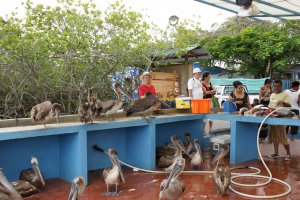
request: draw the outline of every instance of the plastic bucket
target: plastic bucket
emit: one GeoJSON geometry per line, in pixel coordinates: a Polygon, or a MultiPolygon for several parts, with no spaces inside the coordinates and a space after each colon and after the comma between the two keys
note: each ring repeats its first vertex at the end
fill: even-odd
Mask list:
{"type": "Polygon", "coordinates": [[[192,99],[192,113],[195,114],[206,114],[210,113],[210,106],[211,100],[209,99],[192,99]]]}
{"type": "Polygon", "coordinates": [[[235,112],[237,108],[236,104],[230,101],[225,101],[223,105],[224,107],[224,112],[226,112],[230,113],[235,112]]]}

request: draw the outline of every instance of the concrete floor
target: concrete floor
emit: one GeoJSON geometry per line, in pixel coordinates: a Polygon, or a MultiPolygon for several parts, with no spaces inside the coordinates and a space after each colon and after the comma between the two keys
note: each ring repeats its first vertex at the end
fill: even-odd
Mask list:
{"type": "MultiPolygon", "coordinates": [[[[101,176],[102,170],[93,171],[89,173],[89,178],[90,182],[80,200],[106,200],[111,199],[150,200],[158,199],[161,181],[167,176],[165,175],[150,174],[141,172],[133,172],[131,169],[124,167],[126,183],[119,186],[119,195],[112,197],[106,197],[102,195],[106,190],[106,186],[101,176]]],[[[278,198],[281,200],[295,200],[300,199],[300,139],[290,142],[291,150],[293,156],[290,161],[284,161],[283,157],[277,159],[263,158],[270,169],[274,177],[285,181],[292,186],[292,192],[286,197],[278,198]]],[[[201,174],[197,175],[185,174],[181,174],[180,179],[186,184],[186,189],[182,196],[181,200],[191,200],[214,199],[218,200],[225,199],[237,200],[248,199],[235,194],[233,192],[229,191],[228,195],[223,197],[217,194],[216,189],[213,183],[212,175],[208,174],[205,175],[201,174]]],[[[28,200],[67,200],[70,189],[70,183],[64,181],[59,179],[51,179],[46,181],[46,186],[40,193],[25,199],[28,200]]],[[[251,188],[235,188],[243,192],[260,195],[272,195],[280,193],[284,191],[284,187],[277,183],[271,182],[269,185],[262,187],[250,189],[251,188]]],[[[261,141],[260,146],[263,155],[267,156],[273,153],[273,146],[266,141],[261,141]]],[[[267,174],[260,160],[259,159],[250,162],[242,163],[243,165],[254,166],[261,169],[263,176],[267,174]]],[[[213,170],[215,166],[209,166],[209,159],[205,159],[203,170],[213,170]]],[[[261,180],[253,180],[237,179],[237,181],[244,183],[251,183],[258,182],[261,180]]],[[[284,148],[280,145],[280,155],[284,156],[285,154],[284,148]]],[[[189,164],[186,165],[186,170],[189,170],[189,164]]]]}

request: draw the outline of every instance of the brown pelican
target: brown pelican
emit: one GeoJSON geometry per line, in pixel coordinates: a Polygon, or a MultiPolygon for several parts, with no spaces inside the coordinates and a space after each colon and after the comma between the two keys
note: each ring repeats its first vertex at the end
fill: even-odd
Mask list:
{"type": "Polygon", "coordinates": [[[217,164],[214,170],[213,178],[217,188],[218,194],[226,195],[227,189],[229,188],[231,177],[230,167],[225,165],[223,160],[226,155],[229,151],[229,147],[228,145],[224,145],[222,148],[221,152],[218,159],[217,164]]]}
{"type": "Polygon", "coordinates": [[[187,153],[189,154],[193,147],[193,145],[190,134],[188,133],[184,133],[184,136],[187,141],[186,145],[185,143],[184,146],[185,148],[187,153]]]}
{"type": "Polygon", "coordinates": [[[19,195],[23,197],[23,198],[28,197],[39,192],[39,190],[28,182],[26,181],[20,180],[9,183],[2,172],[2,170],[0,170],[1,171],[0,176],[0,181],[3,185],[5,187],[1,187],[0,185],[0,198],[2,194],[3,197],[6,193],[9,197],[8,199],[14,200],[19,199],[18,197],[13,190],[16,190],[19,195]],[[10,188],[8,184],[12,184],[10,185],[14,188],[12,190],[11,186],[10,188]],[[15,198],[10,198],[12,196],[15,198]],[[1,193],[5,193],[3,194],[1,193]]]}
{"type": "Polygon", "coordinates": [[[39,167],[37,158],[33,157],[32,158],[31,160],[32,168],[26,169],[21,171],[20,176],[19,174],[19,179],[22,180],[29,182],[29,183],[37,188],[40,188],[45,186],[45,181],[39,167]]]}
{"type": "Polygon", "coordinates": [[[198,139],[194,139],[194,144],[196,151],[197,152],[193,152],[191,156],[191,159],[190,164],[191,162],[191,167],[192,169],[197,166],[199,167],[201,166],[203,162],[203,158],[200,146],[200,143],[198,139]]]}
{"type": "MultiPolygon", "coordinates": [[[[174,144],[170,143],[172,144],[166,144],[165,146],[159,147],[156,150],[156,157],[159,158],[163,156],[170,157],[170,156],[174,156],[177,150],[177,148],[174,144]]],[[[184,133],[184,136],[187,141],[187,143],[183,145],[184,147],[184,151],[183,149],[184,154],[190,157],[190,155],[189,154],[193,147],[192,140],[191,142],[191,137],[189,133],[184,133]]]]}
{"type": "Polygon", "coordinates": [[[94,96],[93,95],[90,99],[91,105],[91,109],[93,113],[94,116],[99,115],[101,115],[101,113],[105,113],[108,110],[114,105],[115,101],[113,100],[102,101],[96,97],[94,96]]]}
{"type": "Polygon", "coordinates": [[[113,165],[112,168],[107,168],[103,170],[103,177],[107,187],[107,192],[103,194],[106,195],[117,195],[117,188],[120,181],[123,181],[121,182],[125,183],[125,178],[122,171],[119,160],[117,155],[117,151],[114,149],[109,149],[107,153],[113,165]],[[109,185],[115,185],[115,192],[109,192],[109,185]]]}
{"type": "Polygon", "coordinates": [[[145,98],[143,98],[137,99],[129,104],[125,110],[126,114],[126,116],[129,116],[133,114],[134,113],[138,113],[144,118],[147,116],[152,115],[154,111],[160,108],[161,108],[162,102],[151,94],[152,93],[149,92],[145,93],[145,98]]]}
{"type": "Polygon", "coordinates": [[[85,124],[88,123],[93,123],[94,116],[92,111],[91,106],[89,102],[85,102],[84,104],[80,104],[79,109],[78,107],[78,111],[79,117],[81,122],[85,124]]]}
{"type": "Polygon", "coordinates": [[[171,200],[175,200],[179,199],[182,194],[185,190],[185,186],[178,178],[180,174],[184,169],[185,165],[185,160],[182,158],[180,158],[175,161],[175,163],[174,167],[172,170],[168,178],[163,180],[160,185],[160,190],[159,199],[171,200]]]}
{"type": "Polygon", "coordinates": [[[8,180],[6,178],[2,171],[2,168],[0,168],[0,182],[3,186],[2,188],[0,185],[0,199],[3,200],[22,200],[22,198],[21,196],[8,180]]]}
{"type": "Polygon", "coordinates": [[[45,101],[41,103],[34,106],[31,110],[31,117],[34,122],[43,122],[44,124],[44,126],[46,126],[45,123],[49,118],[56,116],[57,122],[58,124],[58,119],[60,111],[62,107],[62,105],[57,103],[52,104],[50,101],[45,101]]]}
{"type": "Polygon", "coordinates": [[[101,111],[101,116],[106,116],[108,118],[110,116],[112,116],[112,120],[114,120],[115,115],[120,108],[121,110],[121,108],[123,104],[122,97],[121,99],[121,94],[122,94],[129,99],[131,99],[131,97],[121,89],[120,84],[115,84],[114,89],[115,94],[116,92],[117,97],[116,101],[115,99],[113,105],[104,112],[101,111]]]}
{"type": "Polygon", "coordinates": [[[72,182],[72,184],[70,192],[68,199],[69,200],[79,200],[80,197],[83,193],[85,189],[85,182],[83,177],[75,177],[72,182]]]}
{"type": "Polygon", "coordinates": [[[165,171],[171,171],[173,168],[177,159],[182,158],[182,151],[186,153],[187,154],[186,150],[183,145],[180,139],[175,135],[171,137],[171,141],[174,146],[176,147],[176,151],[174,155],[172,156],[163,156],[159,158],[158,162],[158,166],[161,168],[165,168],[165,171]]]}

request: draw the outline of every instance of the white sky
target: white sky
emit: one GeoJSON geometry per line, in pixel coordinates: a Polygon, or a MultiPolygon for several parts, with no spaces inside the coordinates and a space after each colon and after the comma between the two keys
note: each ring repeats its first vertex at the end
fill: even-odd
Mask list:
{"type": "MultiPolygon", "coordinates": [[[[193,0],[123,0],[124,4],[134,10],[144,14],[150,16],[150,20],[160,26],[161,29],[167,26],[169,17],[173,15],[177,15],[180,20],[192,18],[193,19],[197,19],[200,23],[201,28],[206,30],[210,29],[211,25],[215,23],[219,24],[225,21],[227,17],[235,15],[229,12],[200,3],[193,0]]],[[[6,14],[10,14],[17,6],[19,11],[21,17],[24,14],[20,13],[21,3],[23,0],[0,0],[0,15],[6,20],[6,14]]],[[[98,9],[103,10],[110,4],[115,2],[115,0],[93,0],[97,5],[98,9]]],[[[41,3],[47,5],[55,5],[56,0],[32,0],[32,2],[37,3],[41,3]]]]}

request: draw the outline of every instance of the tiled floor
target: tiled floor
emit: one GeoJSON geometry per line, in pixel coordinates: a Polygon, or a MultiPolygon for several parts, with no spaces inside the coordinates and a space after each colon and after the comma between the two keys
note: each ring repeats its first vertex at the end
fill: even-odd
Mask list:
{"type": "MultiPolygon", "coordinates": [[[[126,180],[126,184],[121,184],[118,189],[120,191],[118,196],[108,197],[102,195],[106,190],[106,186],[101,176],[103,170],[93,171],[89,173],[89,178],[90,182],[81,198],[83,200],[101,200],[116,199],[145,200],[151,200],[158,199],[160,182],[167,176],[140,172],[134,172],[128,168],[124,168],[126,180]]],[[[295,200],[300,199],[300,141],[298,138],[297,140],[290,142],[293,156],[292,160],[288,161],[284,161],[282,157],[275,160],[266,157],[264,158],[266,163],[269,167],[274,177],[285,181],[291,185],[292,189],[291,193],[287,197],[278,198],[281,200],[295,200]]],[[[219,200],[224,199],[238,200],[247,199],[252,199],[242,197],[230,191],[228,195],[224,197],[217,195],[215,187],[213,183],[211,174],[181,174],[180,179],[186,184],[186,190],[183,194],[181,199],[184,200],[193,199],[191,200],[214,199],[219,200]]],[[[64,181],[59,179],[52,179],[46,181],[46,186],[40,193],[26,199],[27,200],[67,200],[70,187],[70,183],[64,181]]],[[[280,193],[284,191],[284,187],[278,183],[272,182],[268,185],[263,187],[253,188],[248,188],[234,187],[241,191],[251,194],[264,195],[272,195],[280,193]]],[[[268,155],[273,153],[273,147],[265,141],[262,141],[260,146],[262,151],[262,155],[268,155]]],[[[261,169],[263,176],[267,174],[260,160],[256,160],[247,163],[243,163],[243,165],[255,166],[261,169]]],[[[237,179],[237,181],[245,183],[252,183],[262,181],[260,180],[251,180],[242,178],[244,179],[237,179]]],[[[204,170],[213,170],[213,167],[209,167],[209,159],[205,159],[204,170]]],[[[284,148],[280,145],[280,154],[283,155],[285,154],[284,148]]],[[[186,165],[186,170],[188,170],[190,166],[186,165]]],[[[114,190],[113,186],[110,190],[114,190]]]]}

